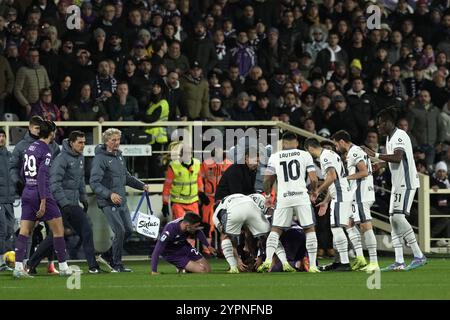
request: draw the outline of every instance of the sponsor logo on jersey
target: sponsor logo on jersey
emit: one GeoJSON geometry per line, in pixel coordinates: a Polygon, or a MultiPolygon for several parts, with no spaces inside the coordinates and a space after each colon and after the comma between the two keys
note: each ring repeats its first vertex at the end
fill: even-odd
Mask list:
{"type": "Polygon", "coordinates": [[[283,192],[283,197],[299,196],[303,195],[304,192],[297,192],[289,191],[284,193],[283,192]]]}

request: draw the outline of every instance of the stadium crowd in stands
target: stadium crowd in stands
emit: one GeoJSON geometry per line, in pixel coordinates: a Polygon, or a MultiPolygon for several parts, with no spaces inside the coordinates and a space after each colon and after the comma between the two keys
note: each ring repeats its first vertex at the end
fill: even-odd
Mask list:
{"type": "MultiPolygon", "coordinates": [[[[14,113],[23,121],[36,114],[53,121],[69,121],[142,120],[148,122],[160,120],[231,120],[238,121],[261,120],[279,120],[327,137],[342,129],[348,131],[356,143],[366,143],[378,149],[375,118],[379,111],[388,107],[397,107],[402,115],[399,125],[409,133],[413,141],[419,163],[424,171],[434,172],[434,164],[440,161],[450,161],[447,152],[450,139],[450,1],[325,0],[320,3],[303,0],[206,0],[200,1],[178,0],[93,0],[89,1],[55,0],[3,0],[0,4],[0,118],[6,113],[14,113]],[[372,4],[379,6],[381,13],[380,29],[372,28],[365,9],[372,4]],[[80,29],[70,29],[68,6],[78,4],[81,9],[80,29]]],[[[59,141],[70,133],[61,129],[58,133],[59,141]]]]}

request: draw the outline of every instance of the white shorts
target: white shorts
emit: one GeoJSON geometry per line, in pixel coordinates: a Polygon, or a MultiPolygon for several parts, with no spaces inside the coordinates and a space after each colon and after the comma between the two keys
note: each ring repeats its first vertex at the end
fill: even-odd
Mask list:
{"type": "Polygon", "coordinates": [[[410,189],[403,188],[399,189],[391,189],[390,203],[389,212],[390,215],[397,214],[404,214],[408,216],[410,212],[411,207],[414,200],[416,189],[410,189]]]}
{"type": "Polygon", "coordinates": [[[370,209],[373,204],[373,201],[359,203],[353,200],[352,205],[352,209],[350,217],[356,223],[364,223],[372,220],[370,209]]]}
{"type": "Polygon", "coordinates": [[[254,237],[265,234],[270,233],[270,224],[261,211],[253,201],[249,200],[248,202],[244,202],[230,208],[223,212],[220,219],[220,223],[222,224],[222,232],[231,236],[240,236],[243,225],[247,226],[254,237]]]}
{"type": "Polygon", "coordinates": [[[314,211],[310,203],[307,205],[299,205],[291,207],[279,208],[274,209],[272,226],[276,227],[285,228],[289,228],[291,227],[294,215],[296,215],[299,223],[302,228],[310,227],[315,225],[315,216],[314,211]]]}
{"type": "Polygon", "coordinates": [[[343,202],[336,202],[332,201],[330,205],[331,227],[345,227],[348,225],[350,216],[351,216],[352,210],[352,203],[351,201],[343,202]]]}

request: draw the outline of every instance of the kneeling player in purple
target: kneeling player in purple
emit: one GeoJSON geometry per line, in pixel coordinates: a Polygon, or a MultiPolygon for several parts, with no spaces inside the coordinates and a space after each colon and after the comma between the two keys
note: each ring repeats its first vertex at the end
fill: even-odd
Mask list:
{"type": "Polygon", "coordinates": [[[24,277],[31,277],[23,267],[23,262],[26,252],[27,242],[37,220],[46,221],[50,228],[54,236],[53,241],[54,248],[58,258],[61,277],[71,275],[71,270],[68,266],[66,260],[66,251],[64,236],[64,229],[61,214],[56,202],[50,191],[49,184],[49,170],[52,156],[51,151],[48,145],[54,140],[56,127],[54,123],[50,121],[41,121],[40,126],[39,139],[30,145],[24,155],[24,162],[22,170],[25,180],[25,187],[23,191],[21,199],[22,203],[22,213],[20,225],[20,231],[15,244],[16,259],[15,268],[13,275],[17,278],[24,277]]]}
{"type": "Polygon", "coordinates": [[[176,266],[178,270],[184,270],[193,273],[207,273],[211,271],[210,265],[204,257],[193,247],[189,243],[187,239],[190,235],[194,236],[213,253],[215,253],[215,249],[209,245],[205,235],[200,227],[202,221],[200,216],[192,212],[187,212],[183,218],[176,219],[166,225],[160,237],[152,254],[152,259],[151,263],[152,271],[152,275],[158,274],[157,269],[160,254],[168,262],[176,266]]]}

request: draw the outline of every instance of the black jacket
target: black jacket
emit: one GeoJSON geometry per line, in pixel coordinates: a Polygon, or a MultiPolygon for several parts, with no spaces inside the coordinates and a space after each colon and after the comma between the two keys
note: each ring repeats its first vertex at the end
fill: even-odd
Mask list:
{"type": "Polygon", "coordinates": [[[220,201],[225,197],[232,194],[239,193],[246,195],[251,194],[255,192],[255,188],[254,188],[256,176],[256,171],[250,171],[246,164],[233,164],[227,169],[220,180],[217,190],[215,194],[215,201],[220,201]]]}
{"type": "Polygon", "coordinates": [[[355,143],[360,144],[363,139],[362,135],[358,129],[355,118],[351,110],[347,107],[346,111],[340,112],[335,112],[330,118],[329,120],[331,135],[340,130],[345,130],[351,135],[352,139],[355,143]]]}

